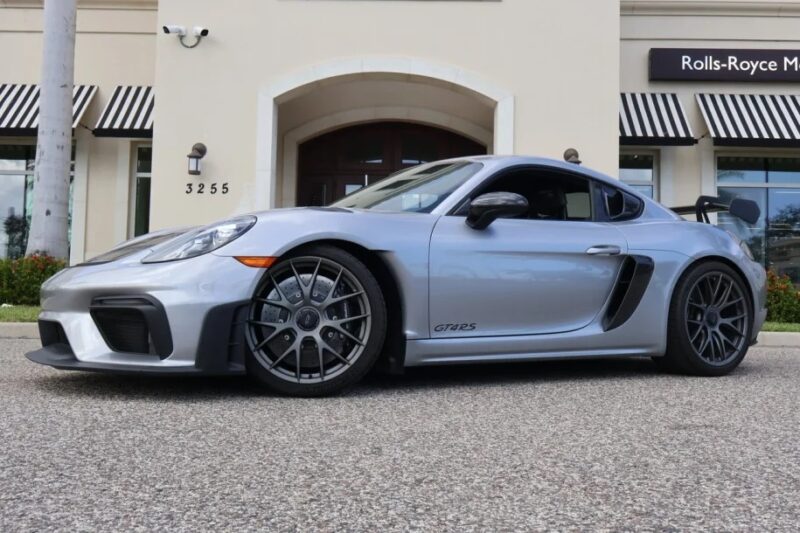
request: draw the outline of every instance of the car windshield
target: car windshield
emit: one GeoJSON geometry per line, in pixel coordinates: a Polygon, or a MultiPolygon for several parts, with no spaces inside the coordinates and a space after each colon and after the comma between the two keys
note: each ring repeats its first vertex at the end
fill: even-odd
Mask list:
{"type": "Polygon", "coordinates": [[[459,187],[478,172],[484,166],[479,163],[463,161],[448,163],[437,163],[422,165],[401,171],[343,198],[331,205],[335,207],[365,209],[383,211],[429,213],[434,209],[459,187]]]}

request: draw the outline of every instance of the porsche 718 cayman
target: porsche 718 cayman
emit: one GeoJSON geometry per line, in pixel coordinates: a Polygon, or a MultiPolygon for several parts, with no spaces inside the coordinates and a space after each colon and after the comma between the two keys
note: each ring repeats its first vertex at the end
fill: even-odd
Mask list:
{"type": "MultiPolygon", "coordinates": [[[[522,361],[553,358],[648,356],[666,370],[707,376],[726,374],[740,363],[765,320],[765,271],[738,237],[711,224],[691,222],[610,177],[573,164],[539,158],[486,156],[436,162],[407,169],[354,193],[328,207],[274,209],[188,230],[155,232],[127,242],[83,264],[63,270],[44,284],[39,325],[43,347],[26,355],[33,361],[65,369],[164,374],[250,374],[279,393],[305,396],[330,394],[357,382],[376,365],[392,371],[419,365],[522,361]]],[[[701,197],[694,209],[700,221],[718,209],[729,224],[753,223],[759,216],[757,206],[743,199],[724,206],[715,198],[701,197]]]]}

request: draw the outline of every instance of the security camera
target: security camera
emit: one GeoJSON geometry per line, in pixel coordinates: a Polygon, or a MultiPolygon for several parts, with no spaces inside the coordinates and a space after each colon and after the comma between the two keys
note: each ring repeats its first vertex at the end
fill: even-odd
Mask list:
{"type": "Polygon", "coordinates": [[[165,34],[174,34],[182,37],[186,35],[186,29],[184,26],[176,25],[166,25],[162,27],[165,34]]]}
{"type": "Polygon", "coordinates": [[[193,28],[193,32],[194,36],[199,37],[206,37],[209,33],[209,29],[199,26],[194,26],[193,28]]]}

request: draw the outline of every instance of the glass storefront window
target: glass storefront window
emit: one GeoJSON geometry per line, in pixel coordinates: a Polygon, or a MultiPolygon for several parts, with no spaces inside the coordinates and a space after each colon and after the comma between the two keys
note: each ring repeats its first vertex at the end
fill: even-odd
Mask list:
{"type": "Polygon", "coordinates": [[[761,215],[756,224],[750,225],[738,218],[724,212],[717,214],[717,225],[737,235],[749,245],[755,258],[763,264],[766,256],[765,234],[767,211],[767,190],[762,188],[719,187],[718,194],[727,204],[734,198],[739,197],[755,201],[760,209],[761,215]]]}
{"type": "Polygon", "coordinates": [[[619,158],[619,179],[633,188],[633,189],[650,198],[655,198],[655,156],[651,154],[638,154],[621,154],[619,158]]]}
{"type": "MultiPolygon", "coordinates": [[[[32,144],[0,144],[0,258],[17,258],[23,256],[25,252],[32,213],[36,145],[32,144]]],[[[70,181],[68,218],[71,232],[71,217],[73,200],[72,181],[70,181]]],[[[75,150],[74,145],[72,149],[71,171],[74,171],[74,160],[75,150]]]]}
{"type": "Polygon", "coordinates": [[[150,202],[151,180],[152,150],[152,146],[139,146],[136,151],[136,170],[134,178],[134,236],[142,235],[149,232],[150,202]]]}
{"type": "Polygon", "coordinates": [[[0,224],[0,258],[16,258],[24,255],[27,239],[32,199],[33,173],[35,157],[35,145],[8,145],[0,144],[0,224]]]}
{"type": "Polygon", "coordinates": [[[757,224],[751,226],[725,213],[718,214],[718,225],[733,232],[748,243],[758,261],[777,273],[788,275],[796,285],[800,285],[800,158],[720,157],[718,161],[718,195],[726,201],[739,197],[750,199],[758,203],[762,214],[757,224]],[[742,164],[744,168],[737,171],[736,164],[742,164]]]}
{"type": "Polygon", "coordinates": [[[800,158],[771,158],[767,160],[768,164],[768,177],[767,181],[770,183],[783,183],[800,184],[800,158]]]}
{"type": "Polygon", "coordinates": [[[719,157],[717,165],[717,181],[720,183],[765,183],[767,174],[766,163],[766,158],[750,157],[719,157]]]}

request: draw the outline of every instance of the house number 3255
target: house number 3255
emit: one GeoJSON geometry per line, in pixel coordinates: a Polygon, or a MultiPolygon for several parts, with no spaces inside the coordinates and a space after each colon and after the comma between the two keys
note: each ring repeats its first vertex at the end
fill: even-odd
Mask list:
{"type": "Polygon", "coordinates": [[[229,191],[228,181],[221,184],[216,183],[216,182],[208,184],[204,183],[194,183],[190,182],[186,184],[185,194],[212,194],[210,195],[219,194],[227,194],[229,191]]]}

